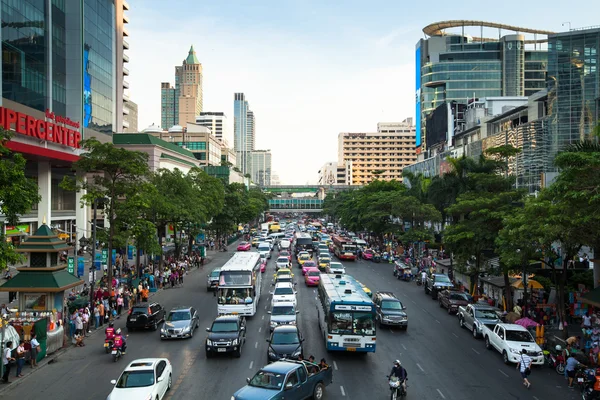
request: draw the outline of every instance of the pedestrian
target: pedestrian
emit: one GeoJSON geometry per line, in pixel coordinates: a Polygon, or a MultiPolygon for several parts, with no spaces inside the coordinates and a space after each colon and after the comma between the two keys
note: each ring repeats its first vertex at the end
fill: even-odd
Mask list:
{"type": "Polygon", "coordinates": [[[95,325],[95,329],[98,329],[100,325],[100,312],[99,305],[97,302],[94,308],[94,315],[95,325]]]}
{"type": "Polygon", "coordinates": [[[31,367],[34,368],[38,366],[37,363],[37,356],[39,353],[41,349],[40,343],[37,341],[35,332],[32,332],[31,337],[30,343],[31,347],[31,367]]]}
{"type": "Polygon", "coordinates": [[[568,379],[568,384],[569,388],[573,388],[573,381],[575,377],[576,373],[576,367],[581,364],[580,363],[574,356],[572,353],[571,354],[567,360],[566,359],[566,363],[565,370],[567,371],[568,379]]]}
{"type": "Polygon", "coordinates": [[[84,334],[83,329],[83,325],[82,310],[79,310],[79,312],[77,312],[75,319],[75,334],[83,335],[84,334]]]}
{"type": "Polygon", "coordinates": [[[86,333],[90,333],[89,320],[90,317],[88,309],[86,308],[83,313],[82,317],[83,321],[83,326],[84,334],[86,333]]]}
{"type": "Polygon", "coordinates": [[[122,310],[124,302],[123,297],[120,295],[118,295],[117,298],[117,313],[119,317],[120,317],[122,310]]]}
{"type": "Polygon", "coordinates": [[[105,317],[106,310],[104,309],[104,305],[102,302],[98,302],[98,306],[100,315],[100,326],[103,326],[105,317]]]}
{"type": "Polygon", "coordinates": [[[2,383],[9,384],[9,376],[11,367],[11,363],[15,361],[15,358],[12,357],[12,350],[11,350],[13,343],[12,341],[7,341],[2,353],[2,360],[4,367],[4,373],[2,377],[2,383]]]}
{"type": "Polygon", "coordinates": [[[522,348],[520,360],[518,362],[517,367],[520,371],[521,375],[523,379],[523,385],[525,385],[528,389],[531,385],[527,377],[530,375],[531,369],[530,369],[532,362],[531,358],[527,354],[527,350],[522,348]]]}
{"type": "Polygon", "coordinates": [[[16,359],[17,365],[16,376],[17,378],[22,377],[23,377],[22,372],[23,365],[25,364],[25,355],[24,340],[20,340],[19,344],[16,350],[16,359]]]}

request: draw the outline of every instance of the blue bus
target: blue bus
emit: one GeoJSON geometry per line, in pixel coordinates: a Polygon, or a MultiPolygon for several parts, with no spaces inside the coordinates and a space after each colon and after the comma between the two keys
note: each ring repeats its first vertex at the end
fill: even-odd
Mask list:
{"type": "Polygon", "coordinates": [[[370,298],[364,291],[360,283],[348,275],[322,274],[319,281],[317,307],[319,327],[325,340],[327,351],[375,352],[376,346],[376,331],[375,327],[376,313],[374,305],[370,298]]]}

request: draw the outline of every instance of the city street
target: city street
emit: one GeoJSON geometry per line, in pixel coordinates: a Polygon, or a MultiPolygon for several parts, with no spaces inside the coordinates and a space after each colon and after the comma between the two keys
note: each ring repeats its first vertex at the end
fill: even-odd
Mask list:
{"type": "MultiPolygon", "coordinates": [[[[522,385],[520,376],[513,366],[504,366],[499,353],[486,350],[483,341],[473,339],[468,331],[459,328],[456,317],[449,315],[417,285],[394,279],[391,265],[359,261],[344,263],[348,272],[374,291],[392,291],[408,306],[409,326],[407,332],[385,328],[377,331],[377,350],[375,354],[326,353],[316,322],[316,289],[305,287],[300,269],[294,264],[300,314],[300,328],[305,338],[305,356],[314,355],[317,360],[324,357],[334,370],[334,383],[327,388],[327,399],[384,399],[389,397],[386,377],[394,359],[400,359],[409,374],[408,398],[421,399],[576,399],[578,392],[568,389],[562,377],[546,367],[534,369],[531,376],[532,387],[528,390],[522,385]]],[[[173,387],[166,398],[171,399],[207,398],[228,400],[234,392],[245,384],[245,380],[266,363],[267,353],[269,291],[274,271],[275,254],[264,273],[259,313],[248,320],[246,341],[241,358],[221,357],[206,359],[204,348],[205,330],[216,315],[216,300],[212,293],[206,291],[206,274],[214,268],[220,267],[231,253],[215,253],[212,261],[201,270],[195,270],[187,276],[183,287],[160,291],[152,299],[166,308],[184,304],[196,307],[200,315],[200,328],[191,340],[160,341],[158,332],[134,332],[129,334],[127,355],[116,363],[102,350],[103,334],[96,334],[87,340],[87,347],[71,349],[54,363],[27,377],[23,383],[1,394],[7,399],[41,397],[79,400],[83,398],[104,399],[112,390],[111,379],[116,379],[129,361],[144,357],[167,357],[173,363],[173,387]]],[[[122,317],[116,325],[122,327],[125,321],[122,317]]]]}

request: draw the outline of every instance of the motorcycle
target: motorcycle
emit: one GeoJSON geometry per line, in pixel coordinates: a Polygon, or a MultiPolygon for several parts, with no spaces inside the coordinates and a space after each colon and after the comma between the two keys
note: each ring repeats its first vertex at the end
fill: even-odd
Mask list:
{"type": "Polygon", "coordinates": [[[581,365],[576,368],[574,382],[579,388],[582,394],[586,392],[586,388],[591,387],[595,379],[595,369],[588,369],[585,365],[581,365]]]}
{"type": "Polygon", "coordinates": [[[104,347],[107,354],[110,352],[113,347],[114,343],[112,339],[110,339],[106,338],[104,343],[104,347]]]}
{"type": "Polygon", "coordinates": [[[113,346],[112,348],[112,352],[111,353],[113,357],[113,361],[116,362],[122,356],[122,352],[120,347],[113,346]]]}
{"type": "Polygon", "coordinates": [[[405,384],[405,380],[401,380],[398,378],[394,376],[392,377],[386,376],[388,379],[391,392],[391,400],[396,400],[397,398],[406,396],[407,392],[406,393],[404,382],[405,384]]]}
{"type": "Polygon", "coordinates": [[[552,353],[548,353],[546,357],[547,357],[547,363],[550,368],[555,369],[556,373],[560,375],[564,375],[565,365],[564,359],[563,358],[561,354],[556,355],[552,353]]]}

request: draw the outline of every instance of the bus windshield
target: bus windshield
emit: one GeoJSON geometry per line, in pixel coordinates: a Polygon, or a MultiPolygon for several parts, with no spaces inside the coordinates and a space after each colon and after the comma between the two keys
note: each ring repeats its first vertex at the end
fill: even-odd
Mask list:
{"type": "Polygon", "coordinates": [[[372,313],[368,312],[334,312],[331,314],[330,329],[330,333],[335,334],[345,334],[368,335],[375,335],[375,326],[372,313]]]}
{"type": "Polygon", "coordinates": [[[252,285],[252,273],[247,271],[221,271],[219,279],[219,286],[234,285],[252,285]]]}
{"type": "Polygon", "coordinates": [[[252,295],[252,288],[218,288],[218,304],[224,305],[227,304],[249,304],[253,302],[252,295]]]}
{"type": "Polygon", "coordinates": [[[342,248],[344,252],[350,252],[354,253],[356,250],[356,246],[354,245],[343,245],[342,248]]]}

